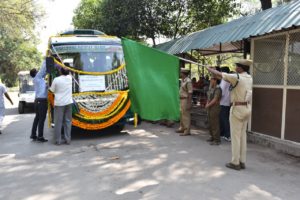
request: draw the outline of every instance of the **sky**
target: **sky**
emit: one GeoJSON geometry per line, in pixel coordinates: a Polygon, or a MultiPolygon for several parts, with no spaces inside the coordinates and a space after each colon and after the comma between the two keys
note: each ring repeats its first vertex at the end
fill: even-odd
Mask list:
{"type": "Polygon", "coordinates": [[[40,38],[41,42],[38,46],[38,50],[44,55],[46,51],[49,37],[55,35],[60,32],[72,29],[73,28],[72,23],[73,12],[75,8],[79,5],[80,1],[81,0],[36,0],[37,3],[43,8],[45,12],[45,16],[41,22],[38,26],[36,30],[40,38]]]}

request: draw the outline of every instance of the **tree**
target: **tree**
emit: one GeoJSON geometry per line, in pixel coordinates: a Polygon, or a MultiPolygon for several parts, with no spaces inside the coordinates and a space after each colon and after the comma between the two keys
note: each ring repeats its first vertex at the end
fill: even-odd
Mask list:
{"type": "Polygon", "coordinates": [[[266,10],[267,9],[272,8],[274,2],[276,4],[274,5],[279,5],[290,2],[292,0],[274,0],[272,3],[272,0],[260,0],[261,4],[261,6],[262,10],[266,10]]]}
{"type": "Polygon", "coordinates": [[[272,1],[270,0],[260,0],[261,2],[261,4],[262,10],[266,10],[267,9],[272,8],[272,1]]]}
{"type": "Polygon", "coordinates": [[[33,30],[34,30],[37,20],[41,18],[43,14],[34,2],[34,0],[1,0],[0,3],[0,20],[1,22],[0,27],[2,31],[5,31],[4,34],[17,35],[22,35],[27,38],[30,37],[34,36],[33,30]]]}
{"type": "Polygon", "coordinates": [[[163,29],[163,34],[174,39],[192,32],[204,29],[208,27],[220,24],[226,22],[228,18],[235,14],[237,9],[237,5],[231,0],[213,0],[209,1],[205,0],[170,0],[166,2],[165,9],[169,10],[165,21],[167,26],[163,29]]]}
{"type": "Polygon", "coordinates": [[[101,9],[100,5],[102,1],[100,0],[81,0],[80,4],[74,12],[73,23],[77,28],[88,29],[92,28],[95,29],[99,30],[103,30],[99,23],[101,15],[95,13],[99,13],[101,12],[100,8],[101,9]]]}
{"type": "Polygon", "coordinates": [[[1,20],[0,27],[0,76],[1,80],[6,83],[8,87],[15,85],[18,71],[35,67],[40,64],[41,60],[41,54],[37,50],[36,46],[37,42],[36,36],[34,34],[34,29],[38,19],[42,16],[42,14],[37,7],[33,0],[2,0],[0,3],[0,22],[1,20]]]}
{"type": "Polygon", "coordinates": [[[136,39],[146,39],[151,38],[154,45],[156,37],[164,36],[170,38],[177,38],[188,33],[213,25],[219,24],[223,22],[235,12],[236,8],[233,0],[213,0],[209,1],[203,0],[128,0],[83,0],[83,3],[77,8],[73,21],[75,28],[94,28],[101,27],[103,31],[109,34],[120,36],[125,36],[136,39]],[[81,17],[84,15],[89,16],[89,13],[98,13],[93,18],[89,17],[81,17]],[[96,4],[88,4],[86,3],[92,1],[96,4]],[[96,9],[99,12],[92,12],[96,9]]]}

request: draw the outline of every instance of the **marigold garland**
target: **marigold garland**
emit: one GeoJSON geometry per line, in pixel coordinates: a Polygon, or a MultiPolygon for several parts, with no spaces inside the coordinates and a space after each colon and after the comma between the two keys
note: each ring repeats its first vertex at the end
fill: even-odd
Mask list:
{"type": "Polygon", "coordinates": [[[121,104],[119,101],[118,106],[116,109],[112,110],[107,110],[109,114],[105,115],[92,116],[86,115],[75,114],[75,116],[76,116],[83,119],[88,120],[98,120],[108,118],[114,115],[118,112],[119,112],[120,108],[122,108],[125,102],[125,101],[124,97],[121,102],[121,104]]]}
{"type": "Polygon", "coordinates": [[[116,108],[121,101],[125,96],[124,94],[120,94],[120,96],[119,94],[117,98],[112,104],[112,106],[111,104],[106,110],[98,112],[94,113],[96,112],[91,112],[81,107],[80,108],[79,114],[85,116],[95,117],[95,118],[100,116],[101,115],[106,115],[116,108]]]}
{"type": "Polygon", "coordinates": [[[130,90],[126,90],[124,91],[114,91],[98,92],[86,92],[74,93],[73,96],[89,95],[98,95],[102,96],[112,94],[118,93],[122,94],[130,92],[128,91],[130,90]]]}
{"type": "MultiPolygon", "coordinates": [[[[78,114],[73,114],[79,119],[72,119],[72,123],[73,125],[83,129],[90,130],[97,130],[105,128],[112,125],[117,122],[125,115],[129,108],[131,103],[128,99],[128,90],[124,91],[119,91],[97,92],[90,92],[74,93],[73,96],[88,95],[98,95],[103,96],[117,93],[119,94],[118,96],[110,107],[104,111],[99,112],[97,113],[93,113],[81,108],[78,114]],[[108,119],[107,121],[99,123],[95,123],[95,124],[87,122],[81,121],[80,119],[91,121],[91,120],[95,120],[108,119]],[[124,106],[125,102],[127,104],[124,106]]],[[[50,91],[48,91],[48,96],[49,106],[48,113],[50,117],[49,116],[50,121],[49,119],[49,127],[51,122],[50,108],[55,106],[54,105],[54,94],[50,91]]]]}
{"type": "Polygon", "coordinates": [[[130,107],[131,104],[129,100],[126,105],[122,110],[121,112],[120,112],[112,118],[105,122],[97,124],[92,124],[84,122],[82,122],[78,120],[73,118],[72,121],[72,125],[76,126],[83,129],[90,130],[97,130],[101,129],[106,128],[114,124],[120,120],[126,113],[130,107]]]}
{"type": "Polygon", "coordinates": [[[50,91],[48,91],[48,100],[51,106],[54,107],[54,94],[50,91]]]}

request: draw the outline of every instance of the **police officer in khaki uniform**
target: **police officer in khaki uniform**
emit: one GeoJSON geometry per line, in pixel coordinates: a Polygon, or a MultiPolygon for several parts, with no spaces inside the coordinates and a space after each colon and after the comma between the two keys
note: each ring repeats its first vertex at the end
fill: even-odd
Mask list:
{"type": "Polygon", "coordinates": [[[211,136],[207,141],[212,145],[219,145],[220,143],[220,124],[219,120],[220,108],[220,101],[222,94],[221,88],[219,86],[217,82],[218,81],[216,76],[214,75],[213,75],[210,80],[210,87],[208,92],[207,93],[208,100],[206,105],[205,108],[207,109],[209,125],[209,131],[211,136]]]}
{"type": "Polygon", "coordinates": [[[247,73],[249,69],[252,64],[252,60],[240,59],[236,64],[236,74],[221,73],[211,68],[207,68],[210,72],[225,80],[226,81],[231,83],[231,99],[230,120],[231,134],[232,154],[232,158],[231,162],[227,163],[226,167],[237,170],[245,169],[246,155],[247,136],[246,131],[247,125],[251,112],[251,107],[250,103],[252,96],[252,87],[253,81],[251,76],[247,73]]]}
{"type": "Polygon", "coordinates": [[[178,130],[175,132],[180,133],[180,136],[185,136],[190,135],[190,134],[191,114],[190,114],[192,103],[192,93],[193,91],[191,79],[188,76],[188,75],[190,71],[189,69],[181,69],[181,84],[179,93],[180,97],[180,107],[181,111],[180,120],[180,126],[178,130]]]}

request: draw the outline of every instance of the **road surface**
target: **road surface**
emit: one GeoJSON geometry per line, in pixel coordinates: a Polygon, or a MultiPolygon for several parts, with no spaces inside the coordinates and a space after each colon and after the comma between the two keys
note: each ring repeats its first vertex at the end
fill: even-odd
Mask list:
{"type": "MultiPolygon", "coordinates": [[[[45,126],[45,135],[50,141],[46,143],[39,143],[30,141],[29,137],[34,114],[29,112],[19,115],[15,106],[8,106],[3,133],[0,137],[0,199],[7,200],[77,200],[81,199],[94,200],[134,200],[138,199],[151,200],[246,200],[300,200],[300,162],[299,158],[292,157],[255,144],[249,144],[247,157],[246,170],[237,171],[226,168],[224,163],[229,162],[231,155],[230,143],[223,141],[220,146],[211,146],[205,141],[208,137],[206,130],[192,129],[192,136],[181,137],[174,132],[175,128],[169,128],[155,124],[143,122],[141,126],[135,128],[128,124],[120,134],[113,131],[104,133],[78,131],[74,131],[71,145],[54,146],[53,141],[54,130],[45,126]]],[[[17,97],[13,94],[15,103],[17,97]]]]}

